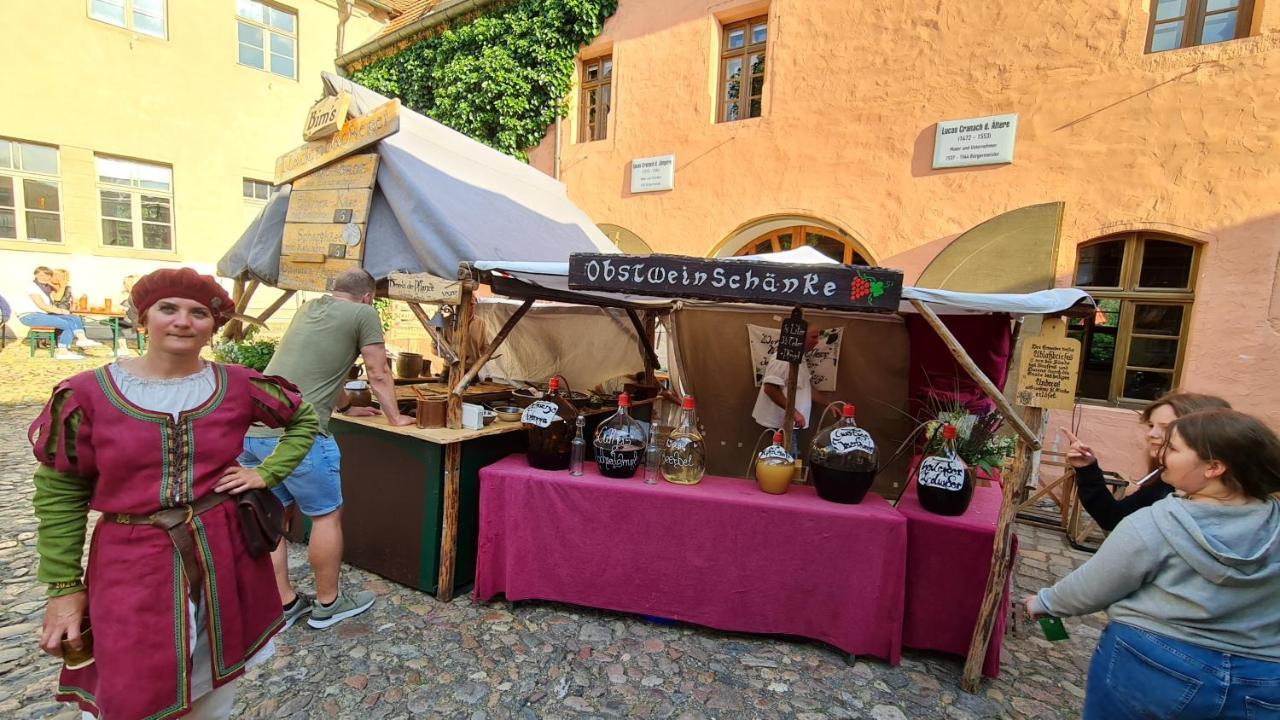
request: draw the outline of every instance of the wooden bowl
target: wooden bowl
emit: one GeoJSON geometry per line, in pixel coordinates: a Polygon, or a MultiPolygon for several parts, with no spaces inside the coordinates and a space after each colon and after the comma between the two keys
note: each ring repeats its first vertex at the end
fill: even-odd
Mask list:
{"type": "Polygon", "coordinates": [[[498,419],[504,422],[520,422],[522,417],[522,408],[510,405],[499,405],[491,408],[496,415],[498,419]]]}

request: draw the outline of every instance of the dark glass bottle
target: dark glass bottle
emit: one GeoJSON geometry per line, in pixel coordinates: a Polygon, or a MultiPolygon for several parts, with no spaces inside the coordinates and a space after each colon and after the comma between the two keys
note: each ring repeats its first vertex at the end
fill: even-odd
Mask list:
{"type": "Polygon", "coordinates": [[[618,396],[618,407],[616,413],[600,424],[595,433],[594,440],[595,461],[600,474],[606,477],[625,479],[633,476],[643,458],[646,448],[646,439],[643,426],[629,415],[629,394],[623,393],[618,396]]]}
{"type": "Polygon", "coordinates": [[[970,504],[974,489],[974,476],[958,454],[955,447],[956,429],[952,424],[945,424],[942,429],[943,442],[941,448],[935,453],[923,458],[917,470],[917,493],[921,506],[925,509],[938,515],[955,516],[963,514],[970,504]]]}
{"type": "Polygon", "coordinates": [[[870,488],[878,469],[878,458],[875,444],[868,432],[858,427],[855,420],[855,407],[851,404],[845,404],[839,421],[819,432],[812,444],[809,457],[813,483],[819,497],[829,501],[845,504],[856,504],[861,502],[870,488]]]}
{"type": "Polygon", "coordinates": [[[528,437],[527,459],[531,467],[549,470],[564,470],[569,468],[572,443],[575,433],[575,421],[578,413],[575,407],[564,397],[559,388],[559,379],[554,377],[550,379],[547,394],[527,407],[522,414],[522,421],[527,429],[528,437]]]}

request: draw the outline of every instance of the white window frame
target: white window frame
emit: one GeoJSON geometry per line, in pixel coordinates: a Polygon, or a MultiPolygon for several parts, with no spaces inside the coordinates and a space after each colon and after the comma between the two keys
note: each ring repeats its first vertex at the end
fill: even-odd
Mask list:
{"type": "Polygon", "coordinates": [[[247,202],[252,202],[258,204],[264,204],[279,191],[279,188],[270,182],[249,177],[242,177],[242,198],[247,202]],[[244,183],[252,183],[255,192],[252,196],[244,194],[244,183]],[[257,190],[259,186],[266,186],[266,196],[261,198],[257,197],[257,190]]]}
{"type": "MultiPolygon", "coordinates": [[[[161,14],[161,34],[157,35],[136,27],[134,21],[134,6],[135,0],[117,0],[123,9],[123,16],[124,24],[117,24],[111,20],[94,15],[94,6],[95,0],[86,0],[88,9],[88,16],[91,20],[127,30],[146,36],[164,40],[168,39],[168,22],[167,0],[160,0],[161,14]]],[[[98,0],[112,4],[117,4],[109,0],[98,0]]]]}
{"type": "Polygon", "coordinates": [[[176,225],[176,212],[173,188],[172,167],[164,164],[139,161],[106,155],[95,155],[95,170],[99,223],[99,246],[108,249],[154,253],[172,254],[177,252],[176,225]],[[130,198],[131,246],[107,244],[103,221],[124,221],[124,218],[108,217],[102,213],[102,195],[103,191],[127,193],[130,198]],[[160,223],[142,220],[142,195],[167,199],[169,203],[169,223],[160,223]],[[146,248],[144,244],[143,225],[167,225],[170,230],[169,236],[170,248],[146,248]],[[150,167],[168,172],[168,190],[160,190],[143,187],[136,170],[150,167]],[[122,183],[102,180],[101,161],[124,163],[131,167],[130,183],[122,183]]]}
{"type": "Polygon", "coordinates": [[[294,21],[293,33],[286,32],[267,23],[241,15],[238,8],[236,13],[237,29],[237,64],[281,77],[297,80],[299,72],[299,14],[296,9],[274,3],[257,0],[238,0],[262,6],[267,9],[273,9],[292,16],[294,21]],[[239,53],[240,49],[239,32],[240,24],[258,28],[263,34],[263,67],[244,63],[240,59],[239,53]],[[293,45],[292,74],[283,75],[271,69],[271,38],[273,34],[292,39],[293,45]]]}
{"type": "Polygon", "coordinates": [[[13,182],[13,210],[15,221],[15,238],[0,238],[0,242],[29,242],[44,245],[65,245],[65,229],[63,219],[63,199],[61,194],[60,171],[60,154],[58,146],[27,142],[11,138],[4,137],[0,139],[10,144],[9,168],[0,167],[0,176],[11,178],[13,182]],[[57,240],[30,237],[27,228],[27,213],[32,211],[25,205],[25,187],[24,180],[28,180],[51,183],[56,187],[58,211],[34,210],[41,213],[52,214],[58,216],[59,236],[57,240]],[[51,174],[21,169],[21,154],[13,151],[22,145],[35,145],[53,150],[57,164],[57,172],[51,174]]]}

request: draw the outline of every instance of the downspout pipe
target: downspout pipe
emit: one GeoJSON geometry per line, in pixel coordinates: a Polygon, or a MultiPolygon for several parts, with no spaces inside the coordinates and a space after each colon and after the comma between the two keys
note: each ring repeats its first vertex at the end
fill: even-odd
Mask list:
{"type": "Polygon", "coordinates": [[[337,58],[335,64],[344,76],[352,65],[383,50],[415,37],[434,27],[445,23],[455,18],[475,12],[500,2],[500,0],[445,0],[421,18],[387,35],[375,39],[337,58]]]}

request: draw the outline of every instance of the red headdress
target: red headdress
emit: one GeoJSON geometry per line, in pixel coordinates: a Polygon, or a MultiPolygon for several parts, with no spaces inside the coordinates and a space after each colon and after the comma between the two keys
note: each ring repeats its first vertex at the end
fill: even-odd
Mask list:
{"type": "Polygon", "coordinates": [[[156,270],[140,278],[131,289],[130,298],[138,317],[142,317],[150,306],[162,298],[177,297],[198,302],[209,310],[215,321],[215,330],[232,318],[235,308],[231,297],[212,276],[200,274],[189,268],[156,270]]]}

